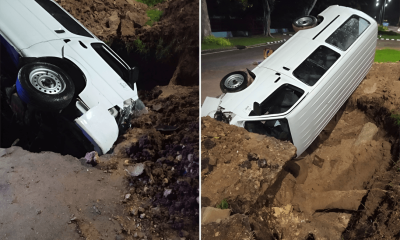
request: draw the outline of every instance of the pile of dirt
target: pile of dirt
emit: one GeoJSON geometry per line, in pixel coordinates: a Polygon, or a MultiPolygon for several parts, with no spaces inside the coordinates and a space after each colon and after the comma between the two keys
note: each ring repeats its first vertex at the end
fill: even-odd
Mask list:
{"type": "MultiPolygon", "coordinates": [[[[157,239],[161,237],[167,237],[166,233],[173,232],[179,236],[188,239],[198,239],[199,199],[199,150],[198,97],[199,93],[197,87],[186,87],[168,86],[140,93],[141,97],[148,108],[150,112],[132,121],[132,128],[120,139],[120,143],[114,149],[114,162],[118,162],[119,171],[124,170],[127,182],[127,191],[123,201],[130,220],[121,217],[122,223],[125,227],[126,232],[142,234],[151,239],[157,239]],[[129,224],[131,220],[141,225],[139,227],[129,224]]],[[[110,164],[100,167],[105,170],[110,164]]]]}
{"type": "MultiPolygon", "coordinates": [[[[259,192],[242,192],[238,197],[233,189],[223,189],[223,182],[213,185],[217,181],[203,176],[203,171],[207,171],[210,176],[214,174],[225,175],[241,167],[219,161],[216,169],[202,171],[202,185],[213,189],[202,188],[205,193],[213,193],[211,205],[226,199],[233,214],[244,214],[255,239],[362,239],[368,237],[375,238],[383,236],[388,237],[398,237],[398,219],[399,209],[398,204],[400,176],[397,164],[398,156],[398,129],[391,115],[391,111],[399,112],[400,104],[400,63],[386,63],[384,64],[374,64],[370,72],[348,101],[309,148],[301,157],[287,162],[286,167],[282,168],[268,184],[273,191],[267,191],[267,201],[254,201],[261,198],[259,192]],[[251,199],[250,208],[243,211],[237,210],[235,199],[241,199],[247,195],[247,199],[251,199]]],[[[207,234],[208,239],[228,239],[217,235],[231,218],[201,226],[207,234]]],[[[232,139],[231,146],[237,145],[237,150],[247,149],[244,138],[250,134],[241,128],[241,135],[236,134],[236,139],[232,139]]],[[[251,189],[258,179],[251,180],[244,174],[237,173],[233,182],[246,183],[243,188],[251,189]]],[[[238,131],[236,127],[230,126],[221,132],[227,135],[231,132],[238,131]]],[[[214,140],[213,148],[224,149],[224,144],[214,140]]],[[[233,157],[230,161],[239,165],[241,157],[233,157]]],[[[206,131],[202,132],[202,144],[207,143],[206,131]]],[[[281,150],[275,154],[288,155],[291,151],[281,150]]],[[[239,206],[247,206],[246,201],[241,201],[239,206]]],[[[256,178],[257,174],[252,174],[251,178],[256,178]]],[[[252,151],[264,151],[256,148],[252,151]]],[[[213,122],[213,127],[219,126],[213,122]]],[[[208,121],[206,117],[202,121],[208,121]]]]}
{"type": "Polygon", "coordinates": [[[166,1],[157,5],[150,7],[143,3],[132,0],[57,0],[57,2],[77,19],[94,34],[102,40],[110,44],[113,42],[123,42],[127,51],[132,50],[140,52],[145,58],[148,55],[157,55],[155,61],[170,61],[176,69],[174,73],[167,77],[174,84],[190,86],[199,84],[198,71],[199,59],[198,61],[199,44],[198,37],[199,1],[181,0],[166,1]],[[156,22],[151,26],[146,24],[150,18],[147,15],[146,11],[151,8],[163,11],[160,21],[156,22]],[[136,41],[140,40],[140,50],[136,41]]]}

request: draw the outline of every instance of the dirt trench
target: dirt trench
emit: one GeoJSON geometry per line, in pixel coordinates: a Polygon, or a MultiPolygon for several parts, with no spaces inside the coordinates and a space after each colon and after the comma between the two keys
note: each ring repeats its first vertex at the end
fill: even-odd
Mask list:
{"type": "Polygon", "coordinates": [[[399,238],[398,221],[399,168],[397,164],[399,152],[398,128],[391,114],[400,112],[400,63],[374,64],[369,73],[347,102],[303,155],[294,160],[293,145],[270,138],[252,134],[243,129],[217,122],[210,118],[202,118],[202,202],[202,206],[210,206],[214,207],[224,199],[228,201],[231,212],[230,217],[219,219],[215,216],[216,221],[202,225],[202,238],[207,239],[225,239],[227,233],[235,239],[352,239],[399,238]],[[231,224],[239,225],[243,228],[229,228],[231,224]]]}

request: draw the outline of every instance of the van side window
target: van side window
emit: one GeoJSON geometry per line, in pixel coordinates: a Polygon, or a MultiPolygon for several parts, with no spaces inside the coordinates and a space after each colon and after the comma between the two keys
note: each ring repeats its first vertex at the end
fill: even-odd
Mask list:
{"type": "Polygon", "coordinates": [[[110,52],[103,43],[92,43],[91,45],[93,48],[103,59],[120,77],[126,81],[128,78],[129,74],[128,69],[117,60],[110,52]]]}
{"type": "Polygon", "coordinates": [[[325,46],[321,45],[302,63],[293,71],[293,75],[300,80],[309,86],[313,86],[338,59],[340,56],[340,54],[325,46]]]}
{"type": "Polygon", "coordinates": [[[368,21],[356,15],[353,15],[328,38],[327,37],[326,43],[330,44],[337,47],[342,50],[345,51],[352,45],[363,32],[367,29],[370,24],[368,21]]]}
{"type": "Polygon", "coordinates": [[[285,84],[280,87],[274,92],[270,95],[260,104],[255,101],[253,110],[249,116],[256,116],[272,114],[276,114],[283,113],[289,110],[301,97],[305,92],[301,89],[289,84],[285,84]]]}
{"type": "Polygon", "coordinates": [[[244,128],[248,131],[254,133],[262,134],[267,136],[274,137],[280,140],[285,141],[289,141],[293,143],[292,138],[290,131],[289,126],[287,119],[283,118],[282,119],[274,120],[251,121],[246,121],[245,124],[244,128]]]}
{"type": "Polygon", "coordinates": [[[72,33],[83,36],[93,38],[93,36],[79,24],[73,19],[62,9],[54,3],[52,1],[46,0],[35,0],[38,4],[57,20],[63,27],[72,33]]]}

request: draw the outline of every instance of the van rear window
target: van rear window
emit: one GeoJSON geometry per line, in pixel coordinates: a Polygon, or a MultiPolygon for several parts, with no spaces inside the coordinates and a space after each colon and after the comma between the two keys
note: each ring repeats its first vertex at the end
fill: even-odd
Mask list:
{"type": "Polygon", "coordinates": [[[329,37],[326,41],[326,43],[330,44],[344,51],[346,51],[357,39],[368,27],[370,24],[368,21],[356,15],[353,15],[329,37]]]}
{"type": "Polygon", "coordinates": [[[73,33],[79,35],[87,37],[93,38],[93,36],[79,24],[73,19],[62,9],[53,2],[49,0],[34,0],[43,8],[59,22],[64,28],[73,33]]]}
{"type": "Polygon", "coordinates": [[[302,63],[293,71],[293,75],[301,81],[310,86],[313,86],[338,59],[342,55],[325,46],[321,45],[302,63]]]}

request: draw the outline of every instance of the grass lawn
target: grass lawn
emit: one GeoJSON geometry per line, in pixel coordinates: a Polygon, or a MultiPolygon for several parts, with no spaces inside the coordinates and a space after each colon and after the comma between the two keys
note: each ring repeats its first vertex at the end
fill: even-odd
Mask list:
{"type": "Polygon", "coordinates": [[[381,50],[376,50],[375,58],[374,61],[377,62],[395,62],[400,61],[400,51],[392,49],[383,49],[381,50]]]}
{"type": "Polygon", "coordinates": [[[238,45],[248,46],[258,44],[280,40],[282,38],[277,36],[273,38],[262,36],[257,36],[253,37],[239,37],[226,39],[232,44],[229,46],[223,46],[219,45],[216,43],[207,43],[209,44],[202,43],[201,45],[201,49],[203,50],[214,49],[229,48],[238,45]]]}
{"type": "Polygon", "coordinates": [[[400,39],[400,34],[396,35],[378,35],[378,38],[391,39],[400,39]]]}

